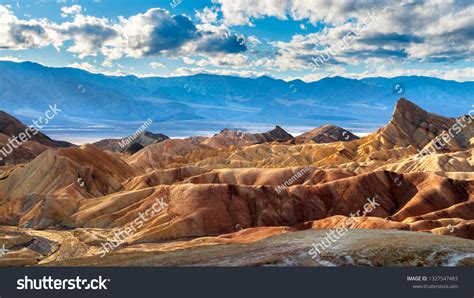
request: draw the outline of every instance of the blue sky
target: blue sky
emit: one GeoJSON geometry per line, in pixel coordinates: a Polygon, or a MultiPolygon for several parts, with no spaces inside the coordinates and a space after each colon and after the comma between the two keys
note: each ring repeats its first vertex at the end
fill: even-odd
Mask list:
{"type": "Polygon", "coordinates": [[[470,1],[353,1],[269,0],[161,1],[92,0],[20,1],[0,0],[0,60],[33,61],[49,66],[59,67],[68,66],[111,75],[174,76],[208,73],[243,76],[259,76],[266,75],[287,80],[298,79],[313,81],[328,76],[342,76],[356,78],[379,76],[422,75],[462,81],[474,80],[474,3],[470,1]]]}

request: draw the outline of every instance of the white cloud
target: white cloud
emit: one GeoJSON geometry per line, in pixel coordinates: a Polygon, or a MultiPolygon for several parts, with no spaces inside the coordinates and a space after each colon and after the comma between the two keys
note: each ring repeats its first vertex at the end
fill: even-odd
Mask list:
{"type": "Polygon", "coordinates": [[[255,45],[262,44],[262,42],[256,37],[252,35],[253,36],[249,36],[247,39],[251,44],[255,45]]]}
{"type": "Polygon", "coordinates": [[[155,62],[151,62],[150,65],[150,67],[154,69],[163,68],[165,68],[165,65],[159,62],[153,61],[155,62]]]}
{"type": "Polygon", "coordinates": [[[175,50],[183,45],[191,39],[195,38],[196,32],[196,28],[189,18],[182,16],[172,16],[168,11],[161,9],[149,9],[146,13],[134,15],[127,19],[122,17],[120,19],[122,31],[126,39],[126,44],[128,55],[135,57],[152,56],[166,53],[175,50]]]}
{"type": "MultiPolygon", "coordinates": [[[[294,20],[308,20],[314,24],[318,21],[333,23],[342,23],[346,21],[349,14],[356,17],[362,11],[385,6],[385,2],[380,1],[362,1],[358,2],[348,1],[332,1],[310,0],[259,0],[261,1],[245,0],[236,1],[234,0],[215,0],[215,2],[220,4],[225,23],[231,25],[252,25],[252,20],[270,17],[275,17],[282,20],[290,18],[294,20]]],[[[392,3],[397,3],[393,0],[392,3]]]]}
{"type": "MultiPolygon", "coordinates": [[[[435,69],[409,68],[390,67],[382,66],[375,69],[366,70],[362,72],[349,72],[341,67],[331,67],[323,72],[311,73],[299,78],[304,81],[309,82],[316,81],[325,77],[332,76],[342,76],[347,78],[360,79],[371,77],[385,77],[390,78],[402,76],[423,76],[434,77],[447,80],[452,80],[461,82],[470,81],[474,81],[474,67],[467,67],[452,69],[448,67],[443,67],[435,69]]],[[[287,78],[287,80],[296,79],[293,77],[287,78]]]]}
{"type": "MultiPolygon", "coordinates": [[[[351,23],[361,24],[366,20],[376,17],[375,25],[366,30],[349,50],[340,53],[339,62],[345,63],[349,59],[343,60],[345,54],[362,59],[369,57],[397,57],[401,59],[428,59],[434,61],[445,61],[465,59],[469,56],[469,49],[474,46],[474,34],[470,28],[474,28],[474,2],[460,1],[413,1],[409,0],[399,1],[357,1],[283,0],[262,0],[257,2],[250,0],[216,0],[220,5],[225,24],[232,25],[252,24],[253,20],[269,17],[275,17],[281,19],[305,20],[314,24],[320,22],[330,25],[323,32],[316,34],[312,32],[311,37],[318,37],[326,40],[327,44],[334,44],[339,41],[351,23]]],[[[285,43],[280,43],[280,50],[289,52],[282,57],[287,61],[277,61],[282,69],[299,69],[302,63],[297,61],[306,58],[311,41],[300,38],[306,45],[296,45],[296,35],[293,41],[285,43]]]]}
{"type": "Polygon", "coordinates": [[[1,58],[0,56],[0,61],[9,61],[18,63],[20,62],[24,62],[27,61],[20,58],[11,56],[2,56],[1,58]]]}
{"type": "Polygon", "coordinates": [[[82,9],[82,7],[78,5],[73,5],[68,7],[66,6],[61,8],[62,13],[61,14],[62,17],[67,17],[71,15],[76,15],[81,13],[82,9]]]}
{"type": "Polygon", "coordinates": [[[109,58],[113,59],[121,57],[121,52],[117,53],[114,50],[119,43],[120,45],[120,33],[117,25],[111,25],[109,21],[105,18],[99,18],[90,16],[76,15],[73,22],[62,23],[58,28],[63,40],[71,40],[75,43],[66,50],[72,53],[78,54],[79,58],[83,58],[87,56],[95,56],[99,53],[102,53],[109,58]]]}
{"type": "MultiPolygon", "coordinates": [[[[11,6],[0,5],[0,49],[17,50],[54,46],[59,50],[65,49],[81,59],[90,56],[103,56],[102,67],[113,67],[115,62],[122,57],[153,57],[182,58],[183,62],[197,68],[182,68],[179,72],[193,72],[207,68],[218,68],[209,71],[217,73],[226,71],[236,75],[247,75],[257,73],[256,68],[274,72],[301,71],[307,80],[329,75],[360,76],[410,74],[430,75],[448,79],[468,80],[472,79],[472,67],[449,69],[439,62],[473,61],[474,43],[474,3],[465,1],[414,1],[410,0],[381,2],[367,1],[352,2],[346,1],[292,0],[239,0],[213,0],[215,5],[196,12],[197,25],[187,16],[171,14],[164,9],[154,8],[142,13],[116,19],[102,18],[85,15],[85,9],[71,1],[60,10],[68,19],[57,22],[46,19],[33,19],[21,20],[13,14],[11,6]],[[256,19],[275,17],[282,20],[291,19],[311,23],[322,22],[328,26],[317,33],[308,29],[304,34],[296,34],[289,40],[268,43],[252,35],[246,38],[231,31],[229,25],[252,24],[256,19]],[[309,73],[308,63],[329,48],[337,49],[320,71],[309,73]],[[364,19],[370,19],[369,13],[377,19],[366,29],[358,34],[343,48],[338,47],[346,34],[358,26],[362,26],[364,19]],[[400,67],[401,63],[415,64],[419,62],[433,63],[430,70],[400,67]],[[352,66],[357,66],[365,71],[354,73],[346,71],[352,66]],[[387,65],[384,69],[373,66],[381,64],[387,65]]],[[[90,64],[78,62],[76,66],[96,72],[101,71],[90,64]]]]}
{"type": "Polygon", "coordinates": [[[169,76],[188,76],[196,74],[203,74],[201,73],[210,74],[223,75],[234,76],[247,77],[251,77],[270,76],[270,73],[266,72],[262,72],[249,70],[240,70],[218,69],[195,68],[194,68],[178,68],[169,76]]]}
{"type": "Polygon", "coordinates": [[[69,64],[67,67],[75,68],[85,70],[92,73],[98,73],[100,72],[96,67],[91,64],[87,62],[77,63],[76,61],[75,63],[69,64]]]}
{"type": "Polygon", "coordinates": [[[365,65],[368,59],[379,58],[389,61],[408,62],[441,62],[462,60],[469,61],[474,47],[474,33],[470,28],[474,28],[474,5],[458,6],[449,2],[434,3],[417,1],[397,8],[390,7],[386,9],[382,7],[375,8],[364,14],[355,9],[347,10],[345,23],[336,23],[318,32],[305,35],[294,35],[289,42],[278,41],[271,44],[277,49],[274,65],[280,70],[311,70],[310,63],[319,57],[319,61],[324,60],[323,67],[330,65],[365,65]],[[350,22],[346,21],[355,15],[356,19],[350,22]],[[422,27],[424,30],[415,30],[422,27]]]}
{"type": "Polygon", "coordinates": [[[252,18],[260,18],[273,16],[283,20],[287,18],[288,0],[259,0],[261,1],[245,0],[236,1],[234,0],[216,0],[215,2],[220,4],[225,23],[229,25],[245,25],[243,24],[253,25],[251,21],[252,18]]]}
{"type": "Polygon", "coordinates": [[[54,28],[45,20],[31,20],[27,21],[18,19],[12,12],[9,7],[0,5],[0,49],[19,50],[23,49],[44,47],[55,43],[54,39],[56,34],[55,35],[54,28]]]}
{"type": "Polygon", "coordinates": [[[84,62],[80,63],[76,62],[71,64],[67,65],[67,67],[75,68],[84,70],[91,73],[97,74],[101,74],[109,76],[126,76],[129,75],[119,70],[111,71],[100,69],[93,65],[87,62],[84,62]]]}
{"type": "Polygon", "coordinates": [[[275,63],[275,59],[269,58],[261,58],[253,61],[253,65],[259,67],[264,67],[268,69],[277,67],[276,66],[275,63]]]}
{"type": "Polygon", "coordinates": [[[72,21],[64,22],[59,24],[46,19],[34,19],[27,21],[18,19],[12,12],[10,6],[0,6],[0,49],[18,50],[43,47],[52,45],[59,49],[64,46],[66,41],[73,41],[72,46],[68,46],[67,51],[77,55],[80,59],[90,56],[104,55],[107,60],[116,60],[125,56],[137,58],[144,57],[167,56],[169,57],[194,53],[215,55],[221,53],[235,53],[247,50],[245,44],[238,44],[238,37],[227,29],[221,26],[219,30],[209,30],[209,28],[219,28],[203,24],[198,29],[188,16],[180,15],[171,15],[167,10],[156,8],[150,9],[144,13],[133,15],[127,18],[121,17],[116,20],[85,15],[81,14],[81,7],[77,5],[62,8],[63,14],[74,17],[72,21]]]}
{"type": "Polygon", "coordinates": [[[202,11],[197,11],[196,14],[196,18],[202,22],[203,23],[213,23],[217,22],[218,14],[217,8],[215,7],[210,8],[206,6],[202,11]]]}
{"type": "Polygon", "coordinates": [[[185,64],[192,65],[196,63],[196,60],[195,60],[191,58],[186,57],[182,57],[182,59],[185,64]]]}
{"type": "Polygon", "coordinates": [[[187,64],[194,65],[201,67],[209,66],[224,67],[240,68],[244,67],[249,66],[249,62],[247,57],[241,54],[226,54],[222,55],[217,55],[209,57],[205,57],[201,59],[197,60],[187,58],[183,58],[183,62],[187,64]]]}
{"type": "Polygon", "coordinates": [[[109,59],[105,59],[102,64],[103,67],[109,67],[107,68],[113,67],[114,63],[110,60],[109,59]]]}

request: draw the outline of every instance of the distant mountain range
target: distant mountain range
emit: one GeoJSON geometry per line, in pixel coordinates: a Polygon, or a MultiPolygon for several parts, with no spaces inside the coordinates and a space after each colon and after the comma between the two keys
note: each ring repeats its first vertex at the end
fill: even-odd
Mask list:
{"type": "Polygon", "coordinates": [[[467,114],[474,99],[474,82],[457,82],[425,77],[368,78],[359,80],[338,77],[326,78],[309,84],[299,80],[287,82],[269,77],[247,78],[201,74],[192,76],[163,78],[138,78],[134,76],[115,77],[89,73],[82,70],[70,68],[51,68],[28,62],[18,63],[3,61],[0,65],[0,108],[28,124],[47,109],[49,104],[57,104],[62,111],[51,125],[43,129],[56,138],[69,140],[75,135],[98,140],[107,137],[121,137],[129,135],[148,119],[153,119],[153,124],[150,129],[173,137],[209,134],[225,127],[232,129],[249,128],[254,131],[264,131],[278,124],[284,126],[290,133],[295,134],[329,123],[336,124],[357,133],[372,131],[390,118],[391,108],[399,97],[407,97],[417,104],[436,113],[451,116],[467,114]]]}

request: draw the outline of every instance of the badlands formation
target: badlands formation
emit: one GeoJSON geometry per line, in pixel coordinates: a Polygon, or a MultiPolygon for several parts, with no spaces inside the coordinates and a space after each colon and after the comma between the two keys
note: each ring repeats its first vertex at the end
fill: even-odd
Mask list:
{"type": "Polygon", "coordinates": [[[296,137],[291,136],[280,127],[266,133],[256,134],[226,130],[211,137],[194,137],[186,139],[155,139],[135,147],[134,152],[116,150],[117,140],[107,140],[94,145],[65,148],[46,145],[27,153],[35,157],[31,162],[0,167],[0,242],[9,250],[0,260],[0,266],[53,265],[99,265],[116,266],[139,265],[220,265],[229,266],[266,265],[292,265],[315,266],[352,264],[357,265],[474,265],[474,122],[468,114],[454,119],[429,113],[407,100],[399,99],[389,124],[362,139],[338,127],[325,126],[296,137]],[[308,254],[313,244],[321,240],[329,229],[345,226],[349,218],[353,223],[338,245],[329,248],[314,259],[308,254]],[[373,210],[362,216],[368,200],[376,201],[373,210]]]}

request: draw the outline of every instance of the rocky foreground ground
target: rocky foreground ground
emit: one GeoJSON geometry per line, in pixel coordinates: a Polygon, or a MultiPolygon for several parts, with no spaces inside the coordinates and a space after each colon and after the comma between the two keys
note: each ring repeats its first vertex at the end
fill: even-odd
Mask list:
{"type": "Polygon", "coordinates": [[[77,240],[78,232],[36,231],[7,228],[2,228],[2,232],[21,235],[29,234],[31,238],[23,238],[23,242],[16,242],[17,245],[24,246],[20,250],[0,258],[0,266],[36,265],[59,266],[330,266],[474,266],[474,241],[455,237],[405,231],[391,230],[353,229],[316,256],[309,253],[314,244],[324,241],[329,230],[325,229],[297,231],[279,228],[251,228],[241,232],[213,237],[204,237],[165,242],[137,244],[113,251],[102,257],[92,251],[88,244],[77,240]],[[80,258],[74,258],[79,254],[84,256],[80,258]]]}
{"type": "Polygon", "coordinates": [[[7,252],[0,257],[0,266],[53,265],[101,265],[116,266],[139,265],[147,266],[186,265],[252,266],[256,265],[309,266],[354,265],[379,266],[416,265],[439,266],[473,265],[474,237],[474,123],[469,115],[454,119],[428,113],[407,100],[400,99],[390,122],[376,132],[359,139],[343,129],[323,127],[295,138],[279,127],[267,133],[255,134],[225,130],[210,138],[169,139],[161,138],[159,142],[151,141],[132,151],[106,150],[115,143],[107,140],[107,148],[93,145],[65,148],[44,145],[40,151],[28,152],[32,161],[0,167],[0,246],[4,244],[7,252]],[[309,253],[313,244],[322,241],[326,232],[338,228],[349,228],[344,236],[313,258],[309,253]],[[376,202],[369,211],[366,204],[371,201],[376,202]]]}

